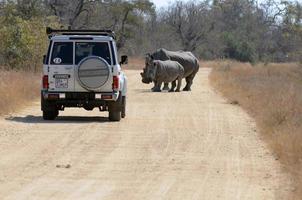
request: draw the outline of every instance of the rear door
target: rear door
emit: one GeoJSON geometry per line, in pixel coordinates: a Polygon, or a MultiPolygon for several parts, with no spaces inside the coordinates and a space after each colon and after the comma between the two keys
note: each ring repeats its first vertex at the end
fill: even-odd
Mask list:
{"type": "Polygon", "coordinates": [[[72,42],[53,42],[53,44],[50,56],[49,65],[49,70],[48,74],[49,78],[49,91],[67,92],[74,91],[75,87],[74,63],[74,43],[72,42]]]}
{"type": "MultiPolygon", "coordinates": [[[[95,40],[91,41],[83,41],[77,40],[79,41],[75,41],[75,66],[78,66],[81,61],[86,58],[90,56],[95,56],[100,57],[107,61],[109,65],[110,69],[109,78],[105,84],[101,87],[94,91],[101,92],[112,92],[112,80],[113,82],[112,75],[112,58],[110,46],[108,41],[99,41],[95,40]]],[[[86,89],[80,85],[77,70],[75,70],[75,77],[76,75],[75,84],[75,89],[76,91],[87,92],[87,89],[86,89]]]]}

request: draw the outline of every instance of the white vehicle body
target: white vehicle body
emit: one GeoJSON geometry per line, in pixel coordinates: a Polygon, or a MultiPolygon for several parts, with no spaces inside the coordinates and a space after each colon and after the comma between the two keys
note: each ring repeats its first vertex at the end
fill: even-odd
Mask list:
{"type": "MultiPolygon", "coordinates": [[[[64,110],[65,107],[83,107],[87,110],[91,110],[96,107],[99,107],[101,111],[110,111],[110,108],[117,110],[109,102],[115,102],[122,98],[126,99],[127,89],[127,79],[121,68],[118,58],[116,44],[114,38],[110,35],[100,35],[78,34],[52,35],[50,38],[50,43],[47,54],[44,58],[43,65],[43,80],[41,94],[43,116],[50,114],[52,119],[54,114],[58,115],[58,111],[53,110],[64,110]],[[98,81],[102,82],[101,86],[91,88],[83,84],[83,80],[92,85],[96,85],[98,81]],[[93,66],[88,65],[92,62],[93,66]]],[[[120,120],[111,120],[115,122],[120,120]]],[[[49,118],[47,116],[43,118],[49,118]]]]}

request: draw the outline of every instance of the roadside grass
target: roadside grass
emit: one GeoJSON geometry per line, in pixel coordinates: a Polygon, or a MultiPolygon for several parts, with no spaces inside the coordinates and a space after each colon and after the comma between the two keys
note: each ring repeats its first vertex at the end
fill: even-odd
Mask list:
{"type": "Polygon", "coordinates": [[[221,93],[233,104],[238,104],[244,108],[256,121],[257,126],[261,134],[271,148],[274,154],[276,160],[280,160],[283,165],[285,170],[290,174],[293,182],[293,196],[289,199],[301,199],[302,193],[302,121],[302,65],[297,63],[290,63],[278,64],[274,63],[264,64],[257,64],[253,66],[248,63],[243,63],[232,61],[216,61],[214,62],[202,62],[202,66],[212,67],[213,71],[210,75],[210,81],[212,86],[221,93]]]}
{"type": "Polygon", "coordinates": [[[0,96],[1,94],[0,101],[0,115],[7,114],[21,108],[31,101],[36,100],[39,96],[40,92],[41,78],[40,73],[27,72],[21,71],[16,71],[10,70],[0,69],[0,96]]]}

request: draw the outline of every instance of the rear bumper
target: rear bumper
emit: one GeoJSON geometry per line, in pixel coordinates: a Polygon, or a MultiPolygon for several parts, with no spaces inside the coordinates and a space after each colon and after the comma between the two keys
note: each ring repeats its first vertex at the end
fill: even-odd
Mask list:
{"type": "Polygon", "coordinates": [[[112,102],[114,102],[118,100],[120,92],[105,92],[101,93],[87,92],[50,92],[41,90],[41,98],[42,102],[41,109],[44,110],[48,108],[49,107],[56,107],[60,109],[66,107],[82,107],[87,108],[102,107],[106,107],[112,102]]]}
{"type": "Polygon", "coordinates": [[[100,100],[111,101],[115,101],[117,100],[119,96],[119,92],[105,92],[101,93],[87,92],[53,92],[43,91],[42,89],[41,93],[44,100],[48,100],[63,101],[68,101],[87,100],[100,100]]]}

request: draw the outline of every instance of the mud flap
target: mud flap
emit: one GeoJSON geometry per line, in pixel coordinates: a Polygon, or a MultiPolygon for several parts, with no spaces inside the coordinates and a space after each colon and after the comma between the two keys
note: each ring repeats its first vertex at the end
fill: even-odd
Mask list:
{"type": "Polygon", "coordinates": [[[118,101],[109,102],[108,106],[109,110],[109,112],[113,111],[114,112],[121,112],[123,107],[122,102],[122,94],[123,93],[119,92],[119,96],[117,100],[118,101]]]}

